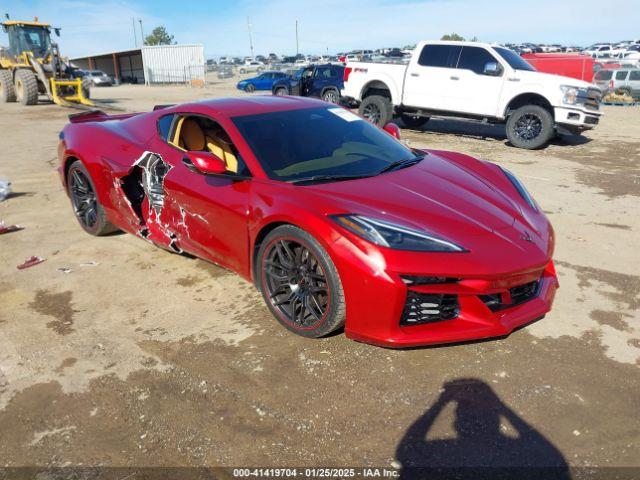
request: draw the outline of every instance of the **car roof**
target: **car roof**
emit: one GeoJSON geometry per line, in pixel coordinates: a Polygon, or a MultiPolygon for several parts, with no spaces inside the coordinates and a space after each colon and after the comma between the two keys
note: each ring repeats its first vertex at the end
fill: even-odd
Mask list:
{"type": "Polygon", "coordinates": [[[304,97],[290,97],[270,95],[256,95],[249,97],[237,98],[223,98],[209,99],[198,102],[176,105],[169,110],[179,112],[190,111],[194,113],[199,113],[230,117],[261,114],[282,111],[310,108],[327,107],[327,103],[320,100],[304,97]]]}

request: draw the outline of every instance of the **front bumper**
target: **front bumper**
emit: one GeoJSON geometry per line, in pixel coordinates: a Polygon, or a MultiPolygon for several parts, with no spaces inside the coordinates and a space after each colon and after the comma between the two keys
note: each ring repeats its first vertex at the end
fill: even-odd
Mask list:
{"type": "Polygon", "coordinates": [[[593,129],[598,123],[603,113],[595,110],[567,107],[554,107],[554,113],[555,121],[558,126],[567,130],[572,133],[578,133],[585,130],[593,129]]]}
{"type": "MultiPolygon", "coordinates": [[[[411,275],[450,277],[452,281],[445,283],[415,284],[407,285],[395,265],[385,269],[385,262],[370,255],[365,257],[358,254],[359,259],[350,258],[347,265],[343,264],[344,256],[336,262],[341,277],[347,305],[347,319],[344,332],[348,338],[385,347],[400,348],[459,342],[505,336],[518,328],[543,317],[551,308],[556,290],[559,286],[553,262],[550,258],[536,258],[531,265],[523,258],[518,269],[505,272],[493,271],[463,259],[458,263],[455,258],[450,257],[451,271],[433,270],[417,264],[411,275]],[[454,297],[457,303],[455,314],[444,319],[418,324],[406,324],[406,310],[409,297],[417,294],[454,297]],[[514,288],[524,286],[537,281],[535,293],[521,302],[512,301],[510,295],[514,288]],[[504,304],[494,309],[487,298],[504,298],[504,304]]],[[[341,246],[334,244],[334,249],[341,246]]]]}

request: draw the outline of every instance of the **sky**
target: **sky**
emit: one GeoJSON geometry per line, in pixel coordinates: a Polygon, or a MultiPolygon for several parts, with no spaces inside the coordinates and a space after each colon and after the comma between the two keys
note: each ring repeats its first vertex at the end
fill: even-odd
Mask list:
{"type": "MultiPolygon", "coordinates": [[[[595,42],[640,39],[640,0],[616,0],[614,8],[606,8],[602,0],[541,0],[526,2],[498,0],[371,0],[367,1],[335,0],[217,0],[181,2],[173,0],[1,0],[0,15],[9,14],[12,19],[31,20],[34,16],[62,29],[58,42],[63,55],[71,57],[129,49],[140,43],[140,19],[145,36],[156,26],[165,26],[178,43],[203,43],[206,57],[217,57],[223,55],[246,56],[251,54],[248,25],[250,21],[255,54],[296,54],[295,25],[298,20],[300,53],[308,54],[329,54],[361,48],[400,47],[423,40],[439,39],[443,34],[455,32],[467,38],[477,37],[481,41],[505,43],[536,42],[587,46],[595,42]]],[[[7,45],[6,34],[0,32],[0,45],[7,45]]]]}

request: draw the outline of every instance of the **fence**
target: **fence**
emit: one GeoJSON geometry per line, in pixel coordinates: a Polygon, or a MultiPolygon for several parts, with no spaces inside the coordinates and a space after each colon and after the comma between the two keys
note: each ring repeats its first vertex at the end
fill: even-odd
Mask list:
{"type": "Polygon", "coordinates": [[[195,84],[200,83],[204,84],[205,80],[206,67],[203,65],[189,65],[179,68],[145,68],[145,78],[147,84],[195,84]]]}

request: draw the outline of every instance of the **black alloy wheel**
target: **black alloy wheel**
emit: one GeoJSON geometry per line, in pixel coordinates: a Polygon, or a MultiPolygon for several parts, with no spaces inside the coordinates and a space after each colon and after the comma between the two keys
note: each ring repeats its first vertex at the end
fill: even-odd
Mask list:
{"type": "Polygon", "coordinates": [[[75,168],[69,172],[69,189],[71,196],[72,203],[76,216],[83,227],[88,230],[94,230],[98,219],[97,214],[97,197],[90,182],[82,170],[75,168]]]}
{"type": "Polygon", "coordinates": [[[270,310],[281,324],[298,335],[315,338],[323,336],[339,328],[344,324],[346,307],[340,277],[333,262],[325,250],[310,234],[299,228],[292,225],[283,225],[273,230],[263,241],[258,253],[256,271],[258,278],[257,283],[270,310]]]}

